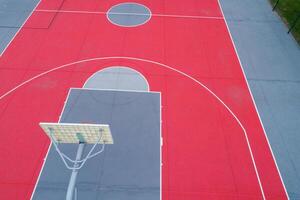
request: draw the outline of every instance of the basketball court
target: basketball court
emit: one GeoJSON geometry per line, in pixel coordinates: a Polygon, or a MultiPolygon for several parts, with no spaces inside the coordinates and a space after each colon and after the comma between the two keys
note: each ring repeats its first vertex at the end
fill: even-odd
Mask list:
{"type": "MultiPolygon", "coordinates": [[[[0,130],[3,143],[0,149],[1,194],[4,199],[57,199],[64,198],[70,173],[64,167],[48,138],[39,126],[39,122],[110,123],[115,143],[107,147],[103,154],[86,164],[78,176],[77,187],[78,199],[284,199],[288,199],[287,193],[247,83],[218,0],[154,1],[141,0],[132,2],[114,0],[108,1],[93,0],[89,1],[77,0],[42,0],[1,55],[0,62],[1,69],[0,106],[0,130]]],[[[73,154],[75,146],[62,146],[67,153],[73,154]]]]}

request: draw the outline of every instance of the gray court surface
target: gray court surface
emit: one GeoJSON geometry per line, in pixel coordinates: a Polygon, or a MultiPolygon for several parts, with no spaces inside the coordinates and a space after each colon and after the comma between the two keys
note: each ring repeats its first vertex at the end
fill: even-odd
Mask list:
{"type": "Polygon", "coordinates": [[[299,154],[300,150],[300,84],[300,48],[292,36],[287,34],[288,29],[277,15],[273,12],[268,0],[220,0],[226,18],[235,43],[255,100],[279,167],[289,195],[291,199],[300,199],[300,158],[299,154]]]}
{"type": "Polygon", "coordinates": [[[136,71],[129,67],[119,66],[111,66],[113,67],[108,67],[101,70],[92,75],[86,82],[84,85],[84,88],[110,89],[117,90],[126,90],[145,91],[149,91],[149,86],[147,81],[143,75],[137,71],[136,71]]]}
{"type": "Polygon", "coordinates": [[[151,17],[151,11],[145,6],[141,4],[135,3],[122,3],[114,6],[108,11],[107,16],[110,22],[111,22],[116,25],[121,26],[129,27],[138,26],[143,24],[147,22],[151,17]]]}
{"type": "MultiPolygon", "coordinates": [[[[106,145],[105,150],[102,154],[87,161],[86,165],[79,171],[77,182],[78,200],[83,199],[87,200],[91,199],[127,200],[160,200],[160,169],[161,165],[160,148],[160,93],[138,92],[99,90],[75,89],[71,89],[60,122],[71,123],[94,123],[109,124],[114,140],[114,144],[110,145],[106,145]]],[[[67,170],[54,148],[51,148],[36,189],[32,199],[36,200],[55,199],[64,199],[66,194],[67,185],[70,177],[71,171],[67,170]]],[[[62,151],[74,158],[76,151],[78,145],[64,144],[61,147],[62,151]]],[[[85,150],[86,153],[92,146],[90,144],[85,150]]]]}
{"type": "MultiPolygon", "coordinates": [[[[300,158],[299,154],[300,150],[300,114],[300,51],[299,47],[294,40],[291,35],[286,34],[288,29],[282,22],[276,13],[272,12],[268,0],[220,0],[221,4],[240,57],[252,92],[261,117],[286,186],[291,199],[300,199],[300,158]]],[[[0,54],[10,41],[16,32],[35,6],[38,0],[0,0],[0,54]]],[[[54,185],[42,178],[51,172],[45,172],[42,176],[36,193],[33,197],[43,199],[44,195],[55,192],[59,196],[58,199],[65,193],[66,182],[69,177],[69,171],[66,171],[62,163],[57,160],[57,169],[63,170],[63,174],[57,174],[57,176],[55,171],[50,177],[57,178],[58,182],[54,185]]],[[[80,187],[88,189],[90,185],[84,180],[80,182],[80,187]]],[[[57,159],[55,152],[51,150],[49,154],[49,159],[57,159]]],[[[93,195],[97,196],[99,192],[96,192],[99,187],[95,183],[93,195]]],[[[125,26],[131,24],[131,19],[126,18],[125,26]]],[[[102,163],[102,154],[97,162],[102,163]]],[[[83,196],[83,191],[90,191],[87,189],[78,193],[83,196]]],[[[113,18],[120,18],[120,15],[114,15],[113,18]]],[[[45,170],[49,170],[46,163],[45,170]]],[[[97,175],[93,177],[100,177],[97,171],[97,175]]],[[[122,12],[122,10],[114,10],[118,12],[122,12]]],[[[63,116],[69,115],[65,112],[63,116]]]]}
{"type": "Polygon", "coordinates": [[[39,1],[40,0],[0,0],[0,56],[3,52],[3,51],[6,47],[27,18],[29,16],[33,9],[39,1]]]}

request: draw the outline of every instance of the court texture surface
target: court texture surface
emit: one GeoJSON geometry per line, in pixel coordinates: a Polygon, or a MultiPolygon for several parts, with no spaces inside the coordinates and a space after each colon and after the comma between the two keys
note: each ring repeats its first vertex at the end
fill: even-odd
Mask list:
{"type": "MultiPolygon", "coordinates": [[[[70,88],[82,88],[88,79],[97,72],[116,66],[124,66],[141,74],[147,81],[149,91],[161,93],[161,134],[163,138],[161,177],[161,199],[288,199],[284,184],[258,114],[243,71],[218,0],[152,1],[140,0],[133,2],[114,0],[105,1],[95,0],[41,0],[4,51],[0,59],[0,116],[1,120],[0,129],[2,144],[0,148],[0,191],[2,199],[30,199],[37,184],[51,142],[38,126],[40,121],[53,122],[59,121],[70,88]]],[[[119,76],[129,73],[121,70],[115,73],[119,76]]],[[[113,81],[107,78],[106,82],[113,81]]]]}

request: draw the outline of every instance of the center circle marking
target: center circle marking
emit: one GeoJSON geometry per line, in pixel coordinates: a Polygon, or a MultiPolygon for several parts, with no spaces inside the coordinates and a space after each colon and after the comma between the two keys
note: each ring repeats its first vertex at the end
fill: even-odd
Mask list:
{"type": "Polygon", "coordinates": [[[137,3],[133,3],[130,2],[126,3],[122,3],[112,6],[108,11],[106,15],[108,19],[112,24],[123,27],[134,27],[142,25],[146,23],[150,20],[151,16],[151,12],[149,8],[144,5],[137,3]]]}

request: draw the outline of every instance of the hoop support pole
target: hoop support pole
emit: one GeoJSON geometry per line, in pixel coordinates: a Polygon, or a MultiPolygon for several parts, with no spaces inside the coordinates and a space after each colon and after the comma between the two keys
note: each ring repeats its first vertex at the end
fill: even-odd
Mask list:
{"type": "MultiPolygon", "coordinates": [[[[72,200],[74,192],[74,190],[78,173],[79,171],[79,169],[73,169],[70,178],[69,182],[66,196],[66,200],[72,200]]],[[[76,157],[76,161],[79,161],[81,159],[83,152],[85,144],[84,143],[80,143],[78,147],[76,157]]],[[[78,163],[76,162],[75,161],[74,168],[78,167],[78,163]]]]}

